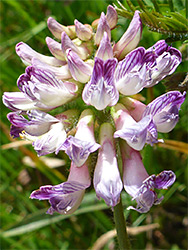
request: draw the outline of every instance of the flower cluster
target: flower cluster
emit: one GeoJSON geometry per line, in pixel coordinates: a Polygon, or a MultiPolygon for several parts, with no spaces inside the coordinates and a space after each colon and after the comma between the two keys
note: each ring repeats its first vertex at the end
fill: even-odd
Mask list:
{"type": "Polygon", "coordinates": [[[111,42],[111,30],[116,28],[118,17],[115,9],[111,5],[107,7],[107,14],[102,13],[99,19],[95,20],[91,25],[83,24],[76,20],[72,26],[63,26],[50,16],[47,21],[49,29],[56,40],[47,37],[46,42],[52,56],[45,56],[35,51],[22,41],[16,45],[16,53],[27,66],[25,73],[20,76],[17,82],[20,92],[5,92],[3,96],[3,102],[12,112],[8,114],[8,118],[11,123],[11,135],[32,141],[34,148],[39,156],[45,155],[63,150],[69,157],[71,161],[70,173],[67,181],[55,186],[42,186],[39,190],[33,191],[30,197],[41,200],[48,200],[51,205],[47,213],[52,214],[56,212],[66,214],[74,212],[80,204],[86,189],[91,185],[90,169],[92,157],[96,159],[96,150],[98,154],[94,170],[93,179],[94,186],[98,199],[102,198],[108,206],[114,207],[120,201],[120,194],[123,188],[137,201],[137,207],[128,207],[142,213],[148,212],[153,204],[158,204],[162,201],[163,197],[158,198],[155,189],[165,189],[174,183],[176,176],[171,170],[165,170],[159,174],[149,176],[144,167],[140,152],[146,143],[152,145],[161,141],[158,137],[158,132],[166,133],[172,130],[178,121],[180,108],[185,98],[185,94],[178,91],[171,91],[160,96],[147,105],[129,97],[138,93],[144,88],[149,88],[159,83],[164,77],[173,73],[181,61],[181,53],[176,49],[166,44],[164,40],[157,41],[151,48],[137,47],[142,35],[142,24],[139,11],[135,11],[133,18],[127,30],[116,44],[111,42]],[[119,143],[123,168],[122,179],[119,171],[116,146],[119,143]],[[79,109],[68,109],[72,101],[79,102],[79,109]],[[49,112],[61,106],[62,112],[53,116],[49,112]]]}

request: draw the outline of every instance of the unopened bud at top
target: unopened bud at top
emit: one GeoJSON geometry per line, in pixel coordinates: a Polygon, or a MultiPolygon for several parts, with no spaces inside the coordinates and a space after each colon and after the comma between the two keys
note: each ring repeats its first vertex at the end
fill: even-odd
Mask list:
{"type": "Polygon", "coordinates": [[[131,22],[127,30],[121,38],[115,45],[113,48],[114,54],[114,56],[120,60],[124,58],[126,54],[127,54],[131,51],[136,48],[141,38],[142,30],[142,24],[141,19],[139,15],[140,12],[139,11],[135,11],[135,13],[131,22]]]}

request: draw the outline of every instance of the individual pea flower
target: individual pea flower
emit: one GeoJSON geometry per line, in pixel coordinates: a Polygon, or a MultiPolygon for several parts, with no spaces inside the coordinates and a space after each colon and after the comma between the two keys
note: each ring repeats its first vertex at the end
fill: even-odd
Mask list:
{"type": "Polygon", "coordinates": [[[20,57],[24,64],[29,65],[33,64],[32,63],[32,59],[35,58],[48,65],[57,66],[61,66],[65,64],[65,62],[64,60],[62,61],[54,57],[50,56],[46,56],[39,53],[32,49],[30,46],[23,42],[19,42],[16,46],[16,52],[19,57],[20,57]]]}
{"type": "Polygon", "coordinates": [[[59,80],[49,71],[36,68],[37,67],[29,66],[26,69],[26,73],[20,76],[17,82],[18,87],[21,92],[5,92],[3,96],[3,101],[5,105],[9,108],[14,111],[21,110],[25,111],[34,109],[49,110],[64,104],[76,97],[77,85],[71,82],[63,82],[59,80]]]}
{"type": "Polygon", "coordinates": [[[98,45],[99,45],[103,37],[104,33],[105,32],[106,32],[110,40],[111,40],[111,30],[106,18],[104,13],[102,11],[97,28],[97,30],[95,36],[95,44],[98,45]]]}
{"type": "Polygon", "coordinates": [[[121,151],[123,163],[123,181],[124,187],[126,192],[134,198],[131,200],[136,200],[138,206],[135,208],[131,206],[126,209],[133,209],[140,213],[147,213],[153,205],[157,205],[160,204],[164,197],[163,196],[158,199],[155,189],[166,189],[172,185],[175,181],[176,177],[174,173],[170,170],[165,170],[161,172],[161,173],[157,175],[153,174],[154,175],[149,176],[142,162],[142,159],[139,151],[137,151],[128,146],[125,142],[122,142],[121,147],[121,151]]]}
{"type": "Polygon", "coordinates": [[[42,111],[38,110],[27,111],[28,120],[22,115],[18,112],[13,112],[9,113],[7,117],[12,124],[11,129],[11,136],[15,137],[19,137],[19,136],[23,139],[29,140],[33,142],[33,146],[39,157],[40,156],[55,152],[66,139],[67,135],[66,130],[69,124],[68,120],[72,117],[77,117],[78,113],[74,110],[69,110],[65,112],[54,117],[42,111]]]}
{"type": "Polygon", "coordinates": [[[91,153],[97,150],[100,146],[99,144],[95,142],[93,124],[94,120],[92,111],[89,109],[87,109],[82,112],[77,127],[76,133],[74,137],[70,135],[62,144],[57,150],[56,153],[60,150],[65,150],[66,154],[68,154],[69,158],[73,161],[75,165],[79,167],[83,165],[87,159],[90,153],[91,153]]]}
{"type": "Polygon", "coordinates": [[[86,24],[85,25],[80,22],[79,21],[75,19],[75,22],[74,20],[76,34],[79,39],[83,41],[87,41],[91,39],[92,38],[93,30],[92,32],[92,27],[90,25],[86,24]]]}
{"type": "Polygon", "coordinates": [[[160,204],[164,197],[158,198],[157,194],[154,189],[166,189],[172,185],[175,181],[176,177],[172,170],[165,170],[157,175],[153,174],[154,175],[149,176],[142,162],[142,159],[139,151],[137,151],[128,146],[123,140],[120,145],[121,149],[121,152],[123,164],[123,180],[124,188],[127,193],[134,198],[131,200],[136,200],[137,206],[135,209],[132,205],[126,209],[133,209],[140,213],[147,213],[153,205],[157,205],[160,204]]]}
{"type": "Polygon", "coordinates": [[[86,84],[84,89],[82,93],[82,98],[84,102],[88,105],[93,105],[96,109],[101,110],[105,109],[107,106],[111,106],[115,105],[118,101],[119,97],[119,94],[115,86],[114,79],[114,73],[117,62],[117,59],[114,58],[103,61],[102,59],[95,57],[95,62],[92,74],[90,81],[86,84]]]}
{"type": "Polygon", "coordinates": [[[133,50],[127,55],[126,55],[124,59],[119,62],[115,71],[115,85],[119,92],[125,95],[133,95],[139,93],[143,88],[147,88],[157,84],[160,81],[166,76],[172,74],[180,63],[181,61],[181,53],[176,49],[167,45],[164,40],[160,40],[150,48],[147,51],[144,47],[139,47],[133,50]]]}
{"type": "Polygon", "coordinates": [[[51,32],[57,39],[61,39],[62,32],[64,32],[72,39],[76,38],[76,32],[75,27],[74,25],[66,26],[63,25],[57,22],[54,18],[50,17],[49,17],[47,21],[47,23],[48,27],[51,32]]]}
{"type": "Polygon", "coordinates": [[[51,205],[51,207],[47,210],[47,214],[51,214],[51,215],[55,212],[57,212],[61,214],[72,214],[80,205],[85,193],[85,189],[89,187],[91,182],[87,164],[86,163],[80,167],[78,167],[73,163],[71,163],[70,172],[67,181],[58,185],[53,186],[51,185],[41,186],[39,190],[36,190],[31,193],[30,198],[33,199],[44,200],[48,200],[51,205]]]}
{"type": "Polygon", "coordinates": [[[142,22],[139,13],[141,13],[137,10],[136,10],[133,17],[131,22],[128,28],[121,38],[120,39],[113,47],[114,56],[119,60],[122,60],[125,56],[127,54],[131,51],[136,48],[141,38],[142,32],[142,22]]]}
{"type": "Polygon", "coordinates": [[[101,148],[99,150],[97,162],[95,168],[93,181],[95,190],[98,198],[103,198],[107,205],[110,206],[114,207],[119,201],[121,192],[123,187],[118,167],[114,142],[113,135],[113,130],[112,126],[108,123],[105,123],[101,125],[99,135],[101,148]]]}
{"type": "Polygon", "coordinates": [[[121,104],[118,104],[112,108],[112,112],[111,112],[114,119],[116,128],[116,132],[114,134],[114,138],[119,138],[119,137],[125,140],[128,144],[128,145],[136,150],[142,150],[145,144],[146,143],[152,145],[158,142],[157,136],[157,132],[155,124],[153,123],[152,116],[148,115],[142,118],[140,121],[136,122],[132,117],[126,108],[121,104]]]}
{"type": "Polygon", "coordinates": [[[78,81],[82,83],[85,83],[89,80],[92,73],[92,66],[89,64],[81,60],[79,56],[73,51],[71,49],[67,49],[66,53],[68,62],[69,69],[74,80],[78,81]]]}
{"type": "Polygon", "coordinates": [[[171,131],[175,126],[177,123],[179,119],[179,111],[181,106],[185,99],[186,93],[185,91],[182,95],[182,93],[178,91],[170,91],[160,96],[147,105],[145,110],[143,113],[142,117],[149,116],[147,115],[152,115],[154,124],[155,124],[158,132],[167,133],[171,131]]]}

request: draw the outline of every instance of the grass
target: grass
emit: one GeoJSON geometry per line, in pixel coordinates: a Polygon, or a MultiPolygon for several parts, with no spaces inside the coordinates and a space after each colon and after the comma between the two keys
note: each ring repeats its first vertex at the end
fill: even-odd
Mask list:
{"type": "MultiPolygon", "coordinates": [[[[37,160],[36,155],[31,145],[22,146],[6,149],[1,149],[1,185],[0,189],[1,195],[1,249],[18,249],[22,250],[37,249],[90,249],[99,237],[109,231],[114,229],[114,223],[111,209],[106,206],[103,201],[98,201],[92,188],[88,190],[80,208],[71,216],[56,215],[51,216],[44,213],[49,207],[48,203],[29,199],[30,192],[44,184],[58,184],[68,176],[67,165],[54,169],[48,167],[41,160],[37,160]],[[35,163],[35,169],[26,163],[26,157],[32,158],[35,163]]],[[[47,17],[52,16],[61,23],[65,25],[71,25],[75,18],[84,23],[90,23],[99,16],[102,11],[106,12],[106,6],[113,1],[46,1],[19,1],[8,0],[0,2],[1,20],[1,53],[0,57],[1,67],[0,82],[2,91],[17,91],[16,83],[17,79],[24,71],[25,67],[15,52],[15,45],[20,41],[26,42],[37,51],[47,55],[51,55],[45,43],[45,36],[51,36],[46,24],[47,17]]],[[[171,169],[177,174],[177,182],[168,190],[164,190],[159,193],[165,195],[165,200],[161,205],[153,207],[150,213],[140,215],[134,211],[127,211],[126,207],[132,204],[131,198],[123,191],[123,202],[128,226],[138,226],[158,223],[160,227],[152,231],[134,236],[130,236],[132,249],[187,249],[186,235],[187,219],[187,159],[186,155],[178,150],[174,151],[164,148],[146,146],[142,153],[145,166],[149,174],[158,173],[165,169],[171,169]]],[[[167,139],[187,142],[187,101],[183,105],[180,114],[180,121],[174,130],[168,134],[162,136],[167,139]]],[[[1,109],[1,144],[4,145],[14,140],[9,136],[9,129],[10,125],[6,117],[9,110],[2,104],[1,109]]],[[[139,45],[148,47],[153,44],[159,39],[163,39],[162,35],[151,32],[144,26],[142,39],[139,45]]],[[[119,33],[113,32],[114,39],[118,38],[127,28],[129,20],[121,18],[119,22],[119,33]]],[[[161,83],[153,88],[153,93],[155,97],[165,92],[165,88],[161,83]]],[[[116,239],[111,239],[104,247],[104,249],[116,249],[116,239]]],[[[184,59],[177,71],[182,72],[187,70],[187,63],[184,59]]],[[[173,46],[180,49],[182,44],[176,41],[173,46]]],[[[144,90],[141,94],[146,97],[148,93],[144,90]]],[[[60,160],[62,154],[57,156],[60,160]]],[[[48,157],[54,157],[53,153],[48,157]]]]}

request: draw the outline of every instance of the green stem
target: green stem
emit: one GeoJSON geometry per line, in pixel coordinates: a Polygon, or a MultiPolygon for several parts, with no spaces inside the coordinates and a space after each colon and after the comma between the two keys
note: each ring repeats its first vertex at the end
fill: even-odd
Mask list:
{"type": "Polygon", "coordinates": [[[127,250],[131,249],[126,228],[126,222],[124,216],[122,203],[120,198],[120,202],[114,207],[114,216],[115,226],[116,228],[118,241],[119,245],[119,249],[122,250],[127,250]]]}

